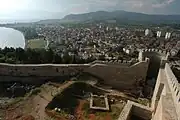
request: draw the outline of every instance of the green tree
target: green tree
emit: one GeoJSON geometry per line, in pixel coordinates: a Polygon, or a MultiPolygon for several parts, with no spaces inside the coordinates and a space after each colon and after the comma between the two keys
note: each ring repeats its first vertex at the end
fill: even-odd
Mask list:
{"type": "Polygon", "coordinates": [[[53,59],[53,63],[58,64],[62,63],[62,60],[60,55],[54,54],[53,59]]]}
{"type": "Polygon", "coordinates": [[[0,63],[4,63],[5,61],[5,56],[2,54],[0,54],[0,63]]]}
{"type": "Polygon", "coordinates": [[[16,61],[14,58],[6,58],[5,61],[7,63],[13,64],[17,62],[16,61]]]}
{"type": "Polygon", "coordinates": [[[98,60],[100,60],[104,61],[105,59],[105,55],[100,55],[98,58],[98,60]]]}
{"type": "Polygon", "coordinates": [[[16,48],[15,51],[16,57],[16,61],[19,63],[23,63],[26,58],[25,50],[21,48],[16,48]]]}

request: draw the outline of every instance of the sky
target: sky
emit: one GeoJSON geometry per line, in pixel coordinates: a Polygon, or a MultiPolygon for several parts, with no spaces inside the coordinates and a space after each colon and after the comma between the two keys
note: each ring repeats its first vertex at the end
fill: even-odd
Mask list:
{"type": "Polygon", "coordinates": [[[51,18],[49,19],[56,18],[61,18],[66,15],[68,14],[77,13],[83,13],[97,11],[101,10],[110,11],[117,10],[121,10],[151,14],[180,14],[180,0],[0,0],[0,19],[46,19],[51,18]]]}

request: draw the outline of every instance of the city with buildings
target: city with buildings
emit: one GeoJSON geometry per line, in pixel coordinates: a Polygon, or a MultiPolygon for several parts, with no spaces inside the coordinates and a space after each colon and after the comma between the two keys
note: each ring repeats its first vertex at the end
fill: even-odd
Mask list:
{"type": "Polygon", "coordinates": [[[26,23],[4,24],[1,27],[9,27],[24,33],[25,43],[24,48],[17,48],[7,47],[0,49],[0,120],[180,120],[180,34],[180,30],[169,25],[136,25],[130,24],[124,25],[116,24],[116,20],[111,20],[104,22],[100,21],[74,24],[66,23],[40,23],[42,22],[26,23]]]}
{"type": "Polygon", "coordinates": [[[155,48],[168,51],[172,50],[172,54],[176,55],[178,51],[178,47],[175,47],[177,43],[179,40],[180,33],[179,32],[175,30],[171,30],[171,32],[168,32],[170,28],[161,29],[155,28],[150,29],[136,28],[125,28],[114,26],[110,26],[103,24],[93,24],[95,25],[91,25],[82,27],[74,27],[76,28],[59,26],[59,27],[51,25],[42,26],[38,26],[36,29],[38,34],[43,37],[48,41],[47,44],[48,47],[53,48],[54,51],[62,53],[68,51],[68,53],[72,55],[74,50],[75,51],[79,54],[78,55],[84,58],[87,58],[92,56],[96,58],[102,55],[106,57],[107,58],[114,58],[119,56],[118,54],[122,49],[125,53],[129,54],[139,49],[150,49],[155,48]],[[112,55],[112,51],[116,51],[113,53],[112,55]]]}

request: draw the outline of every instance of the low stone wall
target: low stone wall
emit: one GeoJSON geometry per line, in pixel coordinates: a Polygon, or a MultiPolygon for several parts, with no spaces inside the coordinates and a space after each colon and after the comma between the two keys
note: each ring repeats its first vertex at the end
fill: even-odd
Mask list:
{"type": "Polygon", "coordinates": [[[130,116],[132,109],[133,104],[132,104],[131,100],[130,102],[129,100],[123,109],[118,119],[119,120],[130,120],[130,117],[132,116],[130,116]]]}
{"type": "Polygon", "coordinates": [[[130,101],[128,101],[121,113],[118,119],[119,120],[130,120],[131,116],[131,115],[135,115],[144,119],[145,120],[150,120],[152,117],[151,113],[152,113],[151,109],[147,107],[137,103],[130,101]]]}
{"type": "Polygon", "coordinates": [[[90,109],[97,110],[109,111],[110,107],[109,109],[109,104],[107,96],[103,96],[93,95],[91,92],[90,105],[90,109]],[[105,105],[104,107],[94,106],[93,103],[94,101],[94,97],[98,97],[104,99],[105,105]]]}

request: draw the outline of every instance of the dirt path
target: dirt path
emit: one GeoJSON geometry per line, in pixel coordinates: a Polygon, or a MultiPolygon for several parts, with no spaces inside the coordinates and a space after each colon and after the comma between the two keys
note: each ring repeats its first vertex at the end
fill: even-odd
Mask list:
{"type": "Polygon", "coordinates": [[[96,116],[93,114],[89,114],[89,120],[96,120],[96,116]]]}
{"type": "Polygon", "coordinates": [[[109,114],[108,112],[105,118],[105,120],[112,120],[110,115],[109,114]]]}
{"type": "Polygon", "coordinates": [[[77,118],[79,120],[84,120],[83,115],[83,113],[82,109],[85,102],[86,101],[80,100],[80,102],[76,110],[77,118]]]}
{"type": "Polygon", "coordinates": [[[59,87],[54,89],[50,88],[51,89],[47,89],[43,91],[38,95],[40,96],[36,96],[36,97],[33,101],[33,105],[35,108],[34,114],[36,115],[36,119],[39,120],[44,120],[44,118],[48,117],[45,112],[45,108],[48,104],[54,97],[55,95],[61,92],[62,92],[62,90],[66,88],[72,84],[74,82],[70,81],[69,82],[59,85],[59,87]]]}

